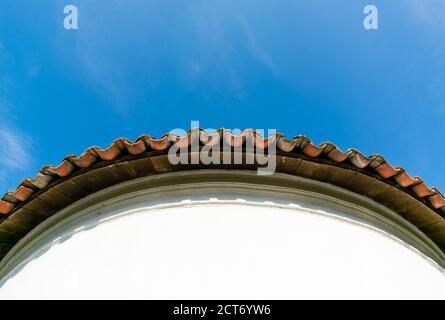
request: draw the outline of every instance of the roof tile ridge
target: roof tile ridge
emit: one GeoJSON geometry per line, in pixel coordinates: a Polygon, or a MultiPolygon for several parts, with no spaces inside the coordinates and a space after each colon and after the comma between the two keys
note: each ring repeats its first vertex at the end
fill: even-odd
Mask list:
{"type": "Polygon", "coordinates": [[[132,141],[125,138],[117,138],[105,149],[95,146],[88,148],[79,156],[71,154],[65,157],[59,165],[46,165],[41,168],[34,178],[28,178],[22,181],[16,190],[6,192],[0,200],[0,214],[7,214],[13,211],[16,205],[29,199],[35,192],[48,186],[53,179],[67,177],[78,168],[89,168],[97,161],[107,161],[114,160],[123,154],[137,155],[150,150],[166,150],[173,144],[183,148],[190,145],[192,139],[197,139],[199,144],[204,145],[210,143],[214,138],[223,136],[227,143],[234,147],[246,144],[246,137],[253,136],[256,147],[262,149],[268,148],[272,142],[276,141],[278,149],[285,152],[294,152],[299,150],[309,157],[315,158],[323,155],[338,163],[348,161],[357,168],[362,169],[369,168],[376,172],[382,179],[395,181],[400,187],[410,190],[420,198],[427,200],[433,207],[445,213],[445,198],[439,190],[427,186],[422,179],[416,176],[410,176],[403,167],[394,167],[379,154],[374,154],[368,157],[356,149],[351,148],[344,152],[333,143],[329,142],[324,142],[318,145],[314,144],[311,139],[303,135],[298,135],[290,139],[280,133],[274,133],[266,137],[262,136],[261,131],[247,128],[242,130],[239,134],[234,134],[230,129],[220,128],[209,134],[204,128],[192,128],[185,135],[180,136],[170,132],[158,138],[148,135],[143,135],[132,141]]]}

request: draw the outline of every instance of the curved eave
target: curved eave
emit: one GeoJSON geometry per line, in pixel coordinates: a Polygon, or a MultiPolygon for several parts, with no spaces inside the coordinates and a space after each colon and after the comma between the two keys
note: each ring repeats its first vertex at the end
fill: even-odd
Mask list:
{"type": "MultiPolygon", "coordinates": [[[[0,223],[0,258],[4,256],[21,238],[51,215],[92,193],[123,182],[146,176],[178,171],[207,169],[256,170],[260,165],[256,164],[237,164],[205,165],[201,164],[173,165],[168,161],[167,154],[173,143],[185,148],[195,139],[201,147],[212,141],[212,138],[221,136],[226,143],[236,147],[245,143],[247,135],[253,136],[256,148],[267,149],[272,142],[277,144],[277,172],[311,179],[337,186],[367,197],[389,208],[418,228],[445,253],[445,201],[441,193],[434,188],[429,188],[420,178],[409,176],[403,168],[391,166],[384,158],[378,155],[367,157],[353,148],[344,152],[330,142],[316,146],[306,137],[300,135],[290,140],[279,134],[264,139],[252,130],[245,130],[239,135],[233,135],[225,129],[220,129],[210,136],[203,130],[191,130],[185,137],[165,135],[159,139],[144,135],[133,142],[126,139],[117,139],[106,149],[95,147],[89,148],[80,156],[69,155],[59,166],[44,166],[35,178],[24,180],[15,191],[6,193],[0,201],[0,213],[4,213],[0,223]]],[[[231,157],[236,150],[231,149],[231,157]]]]}

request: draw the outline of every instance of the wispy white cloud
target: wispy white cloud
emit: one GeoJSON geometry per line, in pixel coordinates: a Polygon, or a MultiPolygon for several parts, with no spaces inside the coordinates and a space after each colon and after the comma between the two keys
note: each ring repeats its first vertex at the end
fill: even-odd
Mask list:
{"type": "MultiPolygon", "coordinates": [[[[229,14],[233,9],[229,4],[209,5],[205,2],[198,5],[171,8],[175,11],[174,21],[168,22],[169,8],[141,0],[136,0],[130,4],[119,1],[109,1],[105,7],[99,4],[90,7],[84,12],[80,32],[76,33],[75,52],[72,56],[75,62],[72,66],[80,77],[121,116],[131,115],[134,108],[148,105],[159,97],[158,92],[164,92],[163,84],[174,77],[187,91],[206,86],[205,96],[217,96],[219,101],[243,100],[248,94],[250,83],[247,79],[245,60],[241,58],[240,50],[245,50],[271,73],[276,74],[276,67],[273,60],[265,49],[249,21],[229,14]],[[236,34],[240,30],[243,36],[239,39],[236,34]],[[107,17],[106,22],[96,17],[107,17]],[[131,24],[122,24],[127,20],[131,20],[131,24]]],[[[61,49],[61,56],[65,57],[72,54],[61,49]]]]}
{"type": "Polygon", "coordinates": [[[424,83],[426,88],[425,101],[426,105],[441,116],[445,115],[444,93],[445,86],[443,80],[445,76],[445,62],[443,59],[445,52],[445,41],[440,41],[440,37],[445,30],[445,20],[443,16],[445,12],[445,0],[408,0],[406,4],[416,26],[421,28],[426,31],[422,40],[429,43],[428,58],[429,65],[435,66],[430,70],[426,70],[424,75],[417,74],[418,77],[424,76],[425,80],[424,83]]]}
{"type": "Polygon", "coordinates": [[[0,150],[3,150],[0,154],[0,166],[6,169],[19,169],[25,167],[30,162],[30,158],[27,145],[28,145],[27,140],[22,134],[13,131],[5,127],[0,127],[0,150]]]}
{"type": "Polygon", "coordinates": [[[15,129],[9,128],[0,124],[0,185],[1,189],[0,192],[7,191],[3,188],[10,188],[13,179],[21,179],[16,176],[22,174],[28,170],[33,162],[31,140],[24,134],[15,129]]]}
{"type": "Polygon", "coordinates": [[[426,23],[431,26],[440,27],[445,27],[445,20],[443,19],[443,15],[445,11],[445,1],[441,0],[409,0],[407,3],[412,14],[421,22],[426,23]]]}
{"type": "MultiPolygon", "coordinates": [[[[24,177],[18,177],[29,170],[33,161],[31,142],[32,140],[24,133],[15,127],[14,123],[17,119],[14,109],[14,105],[11,101],[10,97],[14,82],[7,71],[0,76],[0,195],[7,188],[11,188],[24,177]]],[[[0,41],[0,69],[11,63],[11,56],[5,47],[0,41]]]]}
{"type": "Polygon", "coordinates": [[[244,32],[247,40],[247,46],[253,56],[260,62],[264,65],[275,75],[277,75],[277,69],[275,64],[271,57],[267,52],[256,40],[253,33],[252,29],[247,21],[241,16],[239,16],[239,21],[244,32]]]}

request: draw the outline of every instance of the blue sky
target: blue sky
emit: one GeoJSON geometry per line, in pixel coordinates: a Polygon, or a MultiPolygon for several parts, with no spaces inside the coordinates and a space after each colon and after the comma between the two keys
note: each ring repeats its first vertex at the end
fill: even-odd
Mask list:
{"type": "Polygon", "coordinates": [[[14,188],[24,177],[33,175],[43,164],[58,164],[66,154],[81,152],[91,145],[107,146],[114,139],[121,136],[133,139],[142,134],[160,135],[174,128],[189,128],[191,120],[199,120],[202,127],[253,128],[273,128],[290,136],[304,133],[317,142],[332,141],[344,149],[355,147],[366,154],[381,153],[394,165],[403,165],[411,174],[422,176],[430,185],[445,188],[444,134],[445,100],[445,2],[441,0],[335,0],[277,1],[273,0],[205,1],[96,0],[42,1],[14,0],[0,3],[0,191],[14,188]],[[363,28],[363,9],[366,4],[375,4],[379,10],[379,29],[368,31],[363,28]],[[74,3],[79,9],[79,30],[63,29],[63,7],[74,3]]]}

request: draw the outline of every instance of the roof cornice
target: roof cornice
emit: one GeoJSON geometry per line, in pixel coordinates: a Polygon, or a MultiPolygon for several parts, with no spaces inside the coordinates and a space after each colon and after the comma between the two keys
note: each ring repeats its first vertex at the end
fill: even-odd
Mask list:
{"type": "Polygon", "coordinates": [[[276,144],[277,172],[299,176],[335,185],[367,197],[395,211],[420,229],[438,245],[441,249],[445,251],[445,199],[437,189],[428,187],[421,178],[410,176],[404,168],[391,166],[381,155],[376,154],[368,157],[353,148],[343,152],[334,143],[327,142],[316,145],[308,137],[300,135],[290,139],[278,133],[264,138],[255,130],[247,129],[236,135],[226,129],[220,129],[211,134],[202,129],[193,129],[183,136],[167,134],[159,138],[144,135],[133,141],[123,138],[115,139],[108,148],[91,147],[79,156],[69,155],[57,166],[48,165],[41,168],[34,178],[25,179],[15,191],[8,192],[0,199],[0,258],[22,237],[40,222],[70,204],[101,189],[143,176],[175,171],[218,168],[253,170],[261,166],[257,164],[172,165],[165,156],[173,145],[187,148],[195,139],[201,148],[218,137],[233,149],[228,152],[235,153],[234,148],[245,145],[247,137],[253,137],[255,147],[267,151],[272,143],[276,144]]]}

